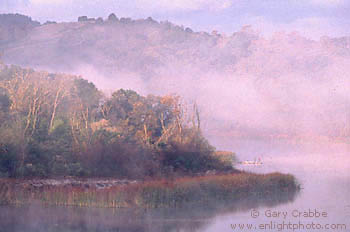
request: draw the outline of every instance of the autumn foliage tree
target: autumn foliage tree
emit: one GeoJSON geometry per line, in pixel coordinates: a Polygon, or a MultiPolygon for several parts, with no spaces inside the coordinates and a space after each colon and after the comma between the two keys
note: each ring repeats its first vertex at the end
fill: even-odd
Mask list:
{"type": "Polygon", "coordinates": [[[215,150],[201,134],[199,113],[196,107],[190,112],[178,96],[142,96],[134,91],[120,89],[113,93],[111,97],[106,97],[90,82],[79,77],[35,71],[14,66],[3,66],[0,71],[0,175],[13,177],[20,176],[40,176],[44,177],[61,175],[84,176],[108,176],[132,178],[142,178],[147,176],[182,175],[201,173],[210,170],[229,170],[230,168],[213,155],[215,150]]]}

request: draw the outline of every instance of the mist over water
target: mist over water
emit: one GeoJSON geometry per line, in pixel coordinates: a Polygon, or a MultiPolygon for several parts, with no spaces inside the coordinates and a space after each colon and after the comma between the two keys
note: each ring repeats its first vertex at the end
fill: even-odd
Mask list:
{"type": "MultiPolygon", "coordinates": [[[[237,168],[247,171],[251,171],[259,173],[268,173],[277,171],[295,175],[302,187],[301,193],[296,194],[268,195],[261,197],[247,199],[239,202],[215,203],[179,209],[171,209],[167,208],[147,210],[141,209],[112,209],[57,207],[40,207],[36,204],[18,207],[0,207],[0,224],[2,231],[9,232],[23,231],[138,231],[232,231],[231,224],[236,223],[247,224],[252,223],[257,226],[260,224],[289,222],[294,223],[317,223],[322,225],[330,223],[348,224],[349,211],[350,177],[349,171],[350,166],[349,145],[340,144],[312,145],[293,145],[280,142],[262,143],[243,141],[236,141],[230,150],[238,150],[241,155],[249,154],[247,159],[253,159],[260,154],[263,162],[262,166],[248,166],[238,165],[237,168]],[[310,209],[328,213],[326,218],[296,218],[291,216],[292,210],[306,211],[310,209]],[[256,218],[251,218],[251,212],[254,208],[262,214],[267,210],[288,212],[289,216],[285,219],[281,218],[270,218],[263,216],[256,218]]],[[[239,231],[252,231],[245,229],[239,231]]]]}
{"type": "MultiPolygon", "coordinates": [[[[350,158],[349,156],[350,148],[349,144],[339,143],[292,143],[289,141],[272,141],[268,142],[256,141],[232,141],[232,146],[236,148],[241,155],[249,160],[259,157],[263,160],[263,165],[259,166],[248,166],[240,165],[238,167],[244,170],[260,173],[268,173],[272,171],[276,171],[293,174],[298,180],[302,187],[301,191],[295,201],[273,207],[260,207],[256,209],[262,214],[257,218],[252,218],[251,211],[223,215],[219,215],[214,222],[203,231],[233,231],[228,226],[233,223],[249,224],[251,223],[257,227],[261,224],[270,224],[271,222],[277,226],[273,229],[266,229],[269,231],[290,231],[287,229],[278,229],[277,224],[289,223],[296,224],[301,223],[305,225],[313,223],[323,226],[337,224],[346,225],[346,229],[338,229],[333,231],[347,231],[350,227],[348,220],[350,213],[349,207],[350,203],[349,195],[350,193],[350,158]],[[293,217],[292,214],[294,210],[303,211],[314,210],[327,213],[327,217],[293,217]],[[288,212],[287,218],[277,217],[268,217],[264,215],[266,211],[283,212],[288,212]]],[[[304,228],[296,231],[312,231],[304,228]]],[[[315,231],[330,231],[323,228],[315,231]]],[[[239,231],[252,231],[245,228],[239,231]]],[[[261,229],[257,229],[254,231],[267,231],[261,229]]]]}
{"type": "MultiPolygon", "coordinates": [[[[222,206],[213,209],[203,208],[189,210],[121,211],[90,209],[20,207],[0,207],[0,231],[203,231],[232,231],[230,223],[266,223],[267,218],[251,219],[249,210],[256,208],[262,211],[269,209],[284,211],[315,209],[327,211],[329,218],[313,220],[318,223],[347,223],[350,213],[350,155],[349,139],[350,135],[350,41],[348,37],[338,38],[323,37],[318,40],[309,40],[296,33],[278,33],[267,39],[247,27],[229,36],[193,32],[167,22],[160,23],[149,20],[125,21],[127,22],[83,23],[62,23],[35,27],[24,37],[0,45],[5,63],[21,65],[54,72],[63,72],[81,75],[108,93],[119,88],[132,89],[144,95],[151,94],[159,95],[174,94],[181,95],[187,104],[197,103],[200,110],[203,133],[217,149],[234,151],[240,161],[261,158],[264,165],[256,167],[239,166],[240,169],[261,173],[280,172],[294,174],[303,188],[298,196],[277,198],[253,199],[226,208],[222,206]]],[[[284,221],[278,217],[277,223],[284,221]]]]}

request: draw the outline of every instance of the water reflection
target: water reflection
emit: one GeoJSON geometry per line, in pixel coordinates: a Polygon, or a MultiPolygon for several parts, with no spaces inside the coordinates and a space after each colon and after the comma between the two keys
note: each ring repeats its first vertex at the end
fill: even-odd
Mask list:
{"type": "Polygon", "coordinates": [[[277,195],[264,196],[257,198],[251,197],[242,201],[236,202],[212,202],[206,205],[190,205],[184,208],[178,209],[156,209],[152,210],[130,209],[112,209],[90,208],[41,207],[35,204],[28,206],[18,207],[0,206],[0,232],[17,232],[21,231],[32,232],[64,232],[76,232],[81,231],[87,232],[91,231],[98,232],[133,232],[150,231],[154,232],[181,231],[199,231],[207,226],[213,221],[216,216],[230,213],[246,211],[253,208],[263,207],[272,207],[289,202],[293,202],[297,195],[296,191],[277,195]]]}

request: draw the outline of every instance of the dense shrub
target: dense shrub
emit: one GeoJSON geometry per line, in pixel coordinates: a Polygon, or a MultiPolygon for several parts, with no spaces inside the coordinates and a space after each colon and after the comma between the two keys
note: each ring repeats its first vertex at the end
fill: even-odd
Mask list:
{"type": "Polygon", "coordinates": [[[202,173],[211,170],[227,171],[232,170],[232,165],[223,162],[214,155],[215,148],[210,145],[206,139],[201,136],[201,134],[196,131],[192,130],[188,130],[182,138],[182,140],[171,140],[168,145],[163,145],[164,148],[160,151],[162,158],[162,162],[163,166],[168,167],[176,172],[184,173],[185,174],[202,173]]]}

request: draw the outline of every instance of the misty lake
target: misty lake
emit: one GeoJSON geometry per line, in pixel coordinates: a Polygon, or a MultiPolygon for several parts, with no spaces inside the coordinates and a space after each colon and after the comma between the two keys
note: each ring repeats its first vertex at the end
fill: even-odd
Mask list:
{"type": "Polygon", "coordinates": [[[260,166],[237,166],[241,169],[259,173],[277,172],[289,173],[295,175],[302,187],[301,192],[293,196],[266,196],[262,199],[247,199],[247,201],[232,205],[202,206],[197,208],[144,210],[136,209],[97,209],[53,207],[39,207],[35,204],[24,207],[0,207],[0,232],[35,231],[170,231],[258,231],[293,231],[293,226],[295,231],[350,231],[349,219],[350,215],[350,159],[349,154],[350,146],[342,144],[323,144],[293,145],[286,143],[273,143],[256,141],[228,143],[223,141],[216,146],[236,151],[241,160],[250,160],[260,157],[264,164],[260,166]]]}

